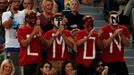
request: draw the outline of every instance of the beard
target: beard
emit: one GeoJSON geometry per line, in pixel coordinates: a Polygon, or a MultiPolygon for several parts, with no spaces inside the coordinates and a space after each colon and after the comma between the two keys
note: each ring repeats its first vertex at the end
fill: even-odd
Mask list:
{"type": "Polygon", "coordinates": [[[15,10],[18,10],[19,8],[19,6],[17,5],[16,6],[15,5],[13,9],[15,10]]]}

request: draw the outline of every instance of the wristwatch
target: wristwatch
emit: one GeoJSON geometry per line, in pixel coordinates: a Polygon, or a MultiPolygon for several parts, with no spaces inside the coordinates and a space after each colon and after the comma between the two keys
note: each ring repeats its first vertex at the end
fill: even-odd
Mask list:
{"type": "Polygon", "coordinates": [[[12,19],[14,19],[14,16],[12,15],[9,17],[12,19]]]}

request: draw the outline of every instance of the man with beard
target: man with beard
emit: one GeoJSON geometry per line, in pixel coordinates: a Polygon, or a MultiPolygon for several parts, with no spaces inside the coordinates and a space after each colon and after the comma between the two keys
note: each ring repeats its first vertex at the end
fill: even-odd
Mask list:
{"type": "Polygon", "coordinates": [[[39,24],[40,24],[39,20],[37,19],[36,14],[34,11],[30,10],[26,13],[25,19],[26,25],[21,26],[18,30],[17,34],[18,36],[18,40],[20,44],[20,48],[19,63],[22,67],[23,65],[24,75],[33,75],[38,64],[41,63],[42,59],[41,54],[41,48],[43,45],[44,47],[46,43],[43,36],[44,36],[43,31],[41,29],[39,24]]]}
{"type": "Polygon", "coordinates": [[[76,35],[77,52],[76,57],[76,63],[78,64],[77,67],[78,71],[78,75],[88,75],[89,69],[88,71],[89,67],[89,66],[94,58],[95,58],[96,54],[96,50],[98,39],[98,35],[95,31],[94,32],[95,28],[93,28],[93,24],[94,20],[92,16],[84,16],[83,19],[83,24],[84,28],[83,30],[79,30],[76,35]]]}
{"type": "Polygon", "coordinates": [[[20,11],[18,11],[20,2],[19,0],[12,0],[10,6],[11,4],[10,11],[4,12],[2,15],[2,24],[5,29],[5,44],[6,58],[8,58],[12,59],[14,64],[15,64],[16,73],[14,74],[19,75],[20,75],[20,68],[18,64],[18,60],[19,52],[20,51],[19,48],[20,48],[19,43],[17,39],[16,32],[18,28],[21,24],[24,24],[24,18],[23,20],[22,15],[20,11]]]}

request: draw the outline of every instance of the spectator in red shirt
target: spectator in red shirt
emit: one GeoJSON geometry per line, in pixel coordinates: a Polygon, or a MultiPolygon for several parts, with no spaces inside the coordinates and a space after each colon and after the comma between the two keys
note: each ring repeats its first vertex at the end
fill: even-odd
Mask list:
{"type": "Polygon", "coordinates": [[[24,67],[24,75],[33,75],[35,71],[36,66],[40,63],[41,63],[42,59],[41,54],[41,49],[42,51],[41,47],[45,45],[46,43],[44,39],[44,35],[42,30],[41,29],[39,24],[40,24],[39,20],[37,19],[36,14],[34,11],[30,10],[26,13],[25,19],[26,23],[26,25],[21,26],[18,30],[17,34],[19,43],[20,43],[20,49],[19,60],[19,64],[24,67]]]}
{"type": "Polygon", "coordinates": [[[71,32],[65,29],[65,26],[67,22],[67,19],[65,17],[64,18],[62,14],[58,13],[54,16],[53,22],[54,24],[53,29],[50,30],[45,33],[45,38],[47,42],[48,49],[48,53],[47,58],[48,56],[47,60],[51,62],[54,66],[54,68],[59,69],[61,66],[62,62],[66,60],[70,60],[69,53],[68,54],[68,49],[67,47],[73,48],[74,44],[72,41],[73,41],[72,35],[71,32]],[[54,65],[55,64],[57,65],[54,65]]]}
{"type": "Polygon", "coordinates": [[[76,61],[78,65],[78,75],[83,75],[81,74],[86,75],[88,74],[88,69],[90,64],[93,58],[94,59],[96,55],[96,48],[98,40],[98,35],[95,31],[94,32],[95,28],[93,28],[93,24],[94,20],[92,16],[85,16],[83,19],[83,21],[84,25],[83,23],[84,28],[83,30],[79,30],[76,35],[77,52],[76,57],[76,61]]]}
{"type": "Polygon", "coordinates": [[[124,57],[124,48],[129,46],[130,44],[130,36],[128,30],[125,26],[121,25],[118,24],[119,18],[119,17],[116,11],[111,11],[110,13],[109,11],[108,18],[108,24],[101,27],[100,31],[99,32],[99,46],[102,50],[102,57],[105,63],[108,65],[109,69],[109,73],[112,74],[110,73],[115,73],[117,75],[128,75],[128,72],[124,57]]]}

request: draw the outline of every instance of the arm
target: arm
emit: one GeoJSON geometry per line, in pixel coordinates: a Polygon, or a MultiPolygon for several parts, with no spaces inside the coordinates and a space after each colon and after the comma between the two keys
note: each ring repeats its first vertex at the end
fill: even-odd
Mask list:
{"type": "MultiPolygon", "coordinates": [[[[122,31],[122,29],[116,29],[112,35],[113,36],[111,36],[107,39],[102,39],[104,40],[100,39],[99,40],[99,47],[101,47],[101,43],[103,43],[105,45],[102,47],[106,48],[106,47],[110,46],[110,45],[114,38],[118,36],[118,33],[119,35],[122,31]]],[[[100,38],[101,34],[101,32],[99,35],[100,38]]],[[[103,31],[102,30],[102,32],[103,32],[103,31]]]]}
{"type": "Polygon", "coordinates": [[[64,25],[61,25],[59,29],[58,28],[59,34],[61,34],[64,40],[68,47],[69,46],[71,48],[75,47],[74,46],[74,41],[72,36],[67,37],[64,33],[65,27],[64,29],[64,25]]]}
{"type": "Polygon", "coordinates": [[[122,43],[125,47],[129,47],[130,45],[130,41],[128,37],[127,37],[123,34],[121,34],[121,37],[122,43]]]}
{"type": "Polygon", "coordinates": [[[77,46],[80,46],[81,45],[88,40],[91,35],[92,37],[92,34],[95,29],[94,27],[89,33],[88,36],[83,38],[78,41],[77,40],[77,44],[76,42],[77,46]]]}
{"type": "Polygon", "coordinates": [[[34,40],[35,35],[37,35],[39,33],[40,27],[41,26],[35,26],[32,32],[27,38],[20,41],[20,42],[23,47],[27,47],[31,42],[33,38],[34,40]]]}
{"type": "Polygon", "coordinates": [[[10,10],[10,13],[8,13],[8,17],[9,16],[11,17],[9,18],[5,17],[7,16],[7,14],[3,14],[3,19],[4,19],[7,18],[6,19],[3,23],[4,28],[8,29],[9,28],[11,27],[14,17],[14,14],[17,14],[18,12],[16,9],[15,11],[13,5],[10,10]]]}
{"type": "Polygon", "coordinates": [[[48,40],[46,40],[47,46],[47,48],[51,47],[55,38],[55,37],[52,36],[52,38],[48,40]]]}
{"type": "Polygon", "coordinates": [[[74,44],[72,40],[74,39],[70,36],[68,38],[63,32],[62,36],[64,40],[67,45],[68,46],[72,48],[74,47],[74,44]]]}
{"type": "Polygon", "coordinates": [[[83,38],[78,41],[77,41],[76,45],[77,43],[77,46],[81,46],[84,42],[88,40],[88,37],[84,37],[86,38],[83,38]]]}
{"type": "MultiPolygon", "coordinates": [[[[12,14],[9,19],[4,22],[3,22],[2,26],[3,24],[3,27],[7,29],[10,28],[13,21],[14,15],[12,14]]],[[[2,15],[5,16],[7,15],[2,15]]],[[[3,16],[3,18],[4,18],[4,17],[3,16]]]]}
{"type": "Polygon", "coordinates": [[[43,34],[44,36],[43,32],[40,32],[36,35],[40,38],[39,39],[41,42],[42,47],[46,47],[47,45],[46,39],[45,41],[43,34]]]}
{"type": "Polygon", "coordinates": [[[109,37],[108,39],[104,39],[101,37],[105,35],[103,35],[104,31],[101,29],[100,31],[99,29],[98,36],[98,47],[101,49],[105,48],[110,45],[113,39],[109,37]]]}

